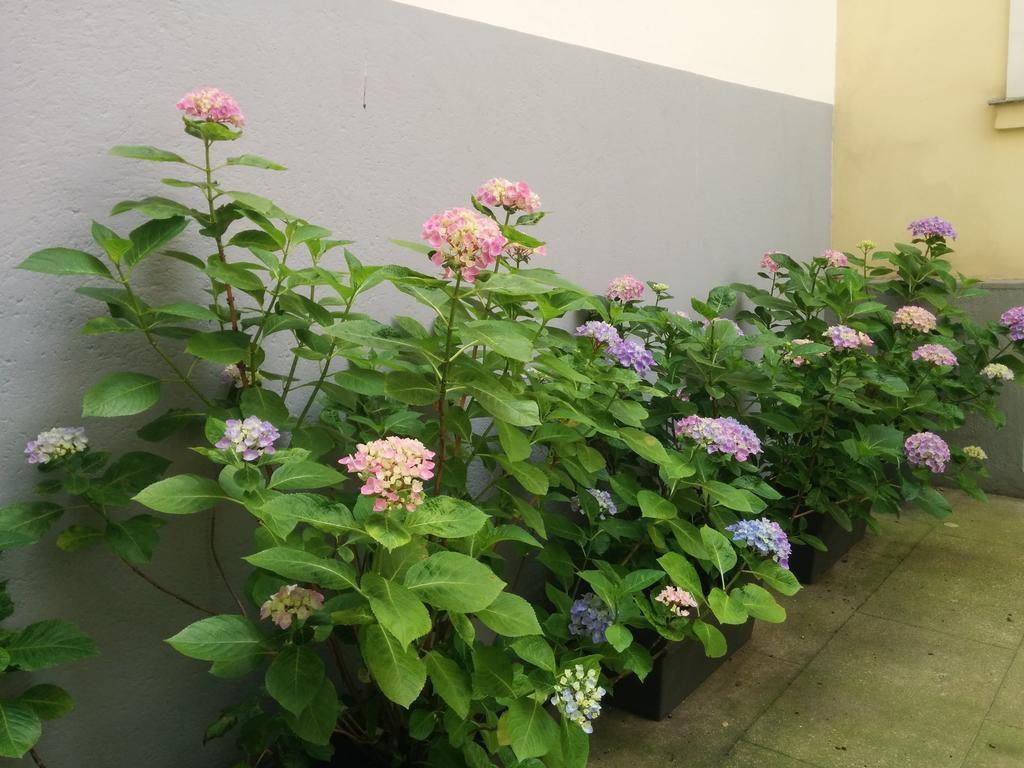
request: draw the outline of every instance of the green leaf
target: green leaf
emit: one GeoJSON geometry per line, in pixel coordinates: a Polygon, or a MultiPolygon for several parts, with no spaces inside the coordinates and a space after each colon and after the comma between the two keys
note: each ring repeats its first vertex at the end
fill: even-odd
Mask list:
{"type": "Polygon", "coordinates": [[[791,596],[797,593],[801,587],[796,577],[788,570],[771,560],[763,560],[754,565],[751,569],[758,577],[778,592],[786,596],[791,596]]]}
{"type": "Polygon", "coordinates": [[[343,561],[323,559],[304,551],[287,547],[273,547],[243,558],[255,567],[270,571],[288,579],[312,583],[334,590],[358,589],[355,570],[352,565],[343,561]]]}
{"type": "Polygon", "coordinates": [[[19,696],[17,702],[21,704],[25,704],[32,708],[40,719],[50,720],[59,718],[74,710],[74,704],[69,694],[62,688],[56,685],[48,684],[40,684],[31,687],[19,696]]]}
{"type": "Polygon", "coordinates": [[[469,556],[449,551],[441,551],[413,564],[406,573],[405,585],[426,602],[440,609],[465,613],[480,611],[492,604],[505,585],[487,566],[469,556]]]}
{"type": "Polygon", "coordinates": [[[46,620],[29,625],[13,636],[7,643],[6,648],[10,656],[10,665],[25,671],[32,671],[48,668],[67,662],[96,655],[95,643],[73,624],[60,620],[46,620]]]}
{"type": "Polygon", "coordinates": [[[402,403],[418,406],[432,404],[438,400],[438,386],[422,375],[410,372],[399,371],[387,374],[385,381],[385,391],[386,395],[402,403]]]}
{"type": "Polygon", "coordinates": [[[743,624],[748,620],[748,614],[741,602],[732,595],[728,595],[722,590],[716,587],[711,590],[708,596],[708,603],[719,622],[723,624],[743,624]]]}
{"type": "Polygon", "coordinates": [[[154,550],[159,541],[158,529],[162,521],[149,515],[139,515],[122,521],[109,521],[104,534],[105,540],[116,555],[131,563],[148,563],[152,558],[154,550]]]}
{"type": "Polygon", "coordinates": [[[289,413],[286,405],[280,395],[262,387],[257,386],[244,389],[240,399],[240,406],[243,416],[256,416],[261,419],[272,422],[276,425],[282,425],[289,419],[289,413]]]}
{"type": "Polygon", "coordinates": [[[26,704],[18,702],[9,702],[0,701],[0,757],[19,758],[26,754],[36,743],[42,735],[42,728],[40,720],[33,708],[26,704]]]}
{"type": "Polygon", "coordinates": [[[185,351],[191,355],[225,365],[233,364],[246,358],[249,350],[250,338],[246,333],[239,331],[225,330],[199,333],[192,335],[187,342],[185,351]]]}
{"type": "Polygon", "coordinates": [[[312,702],[297,716],[285,711],[284,717],[292,731],[301,739],[312,744],[325,746],[329,744],[342,708],[333,684],[326,676],[315,691],[312,702]]]}
{"type": "Polygon", "coordinates": [[[109,154],[126,158],[139,159],[158,162],[165,162],[186,163],[185,159],[178,154],[151,146],[143,145],[118,145],[113,147],[109,150],[109,154]]]}
{"type": "Polygon", "coordinates": [[[364,522],[365,532],[389,551],[407,544],[411,539],[411,534],[401,522],[393,515],[385,513],[381,514],[373,513],[368,516],[364,522]]]}
{"type": "Polygon", "coordinates": [[[698,599],[703,596],[703,588],[698,574],[695,568],[687,559],[675,552],[670,552],[658,558],[658,562],[676,587],[688,592],[698,599]]]}
{"type": "Polygon", "coordinates": [[[379,625],[374,624],[362,627],[359,633],[359,643],[363,659],[382,692],[387,698],[407,709],[419,695],[426,682],[427,668],[414,649],[405,647],[394,637],[388,633],[379,625]]]}
{"type": "Polygon", "coordinates": [[[460,718],[464,719],[468,716],[471,699],[471,689],[468,675],[460,665],[438,652],[432,650],[425,655],[423,659],[434,690],[441,698],[460,718]]]}
{"type": "Polygon", "coordinates": [[[87,390],[83,399],[83,417],[108,417],[129,416],[146,411],[158,402],[160,395],[160,381],[154,377],[138,373],[120,372],[107,375],[87,390]]]}
{"type": "Polygon", "coordinates": [[[288,536],[298,523],[305,523],[319,530],[337,535],[361,531],[348,508],[318,494],[292,493],[272,496],[256,513],[262,519],[272,518],[275,525],[275,531],[279,529],[282,536],[288,536]]]}
{"type": "Polygon", "coordinates": [[[215,322],[219,319],[217,314],[206,307],[200,305],[184,302],[178,302],[155,307],[154,306],[153,311],[163,314],[187,319],[207,321],[211,321],[215,322]]]}
{"type": "Polygon", "coordinates": [[[244,617],[237,615],[219,615],[197,621],[170,638],[166,642],[183,655],[191,658],[208,661],[233,661],[248,658],[263,651],[263,638],[256,626],[244,617]]]}
{"type": "Polygon", "coordinates": [[[748,514],[755,514],[761,511],[766,507],[766,503],[757,496],[749,491],[737,488],[718,481],[705,481],[702,486],[715,502],[729,509],[748,514]]]}
{"type": "Polygon", "coordinates": [[[441,538],[463,538],[476,534],[486,523],[488,516],[471,503],[445,496],[430,497],[406,516],[405,526],[413,535],[432,535],[441,538]]]}
{"type": "Polygon", "coordinates": [[[526,427],[540,425],[540,421],[538,405],[535,401],[506,396],[502,393],[490,391],[482,384],[478,386],[471,382],[468,386],[476,402],[486,411],[497,419],[514,426],[526,427]]]}
{"type": "Polygon", "coordinates": [[[278,171],[282,170],[286,170],[286,167],[254,154],[243,154],[239,156],[227,158],[224,164],[234,166],[246,166],[278,171]]]}
{"type": "Polygon", "coordinates": [[[609,408],[609,413],[616,419],[622,423],[634,427],[642,427],[644,421],[649,415],[647,410],[641,405],[634,401],[622,399],[615,399],[611,404],[609,408]]]}
{"type": "Polygon", "coordinates": [[[543,670],[551,672],[555,672],[555,656],[550,644],[542,636],[530,635],[518,639],[511,644],[512,648],[519,657],[543,670]]]}
{"type": "Polygon", "coordinates": [[[432,624],[429,614],[422,602],[409,590],[400,584],[372,573],[364,575],[361,586],[369,601],[371,609],[380,624],[404,646],[430,632],[432,624]]]}
{"type": "Polygon", "coordinates": [[[0,508],[0,533],[0,549],[34,543],[47,533],[51,526],[64,513],[64,507],[48,502],[17,502],[0,508]]]}
{"type": "Polygon", "coordinates": [[[529,337],[522,332],[520,325],[510,320],[478,320],[467,323],[461,331],[463,344],[477,344],[493,350],[503,356],[524,362],[529,362],[533,355],[533,347],[529,337]]]}
{"type": "Polygon", "coordinates": [[[157,249],[163,246],[179,234],[187,227],[189,220],[181,215],[168,218],[152,219],[129,233],[129,238],[133,246],[127,250],[122,257],[122,262],[130,270],[136,266],[141,260],[157,249]]]}
{"type": "Polygon", "coordinates": [[[135,496],[134,500],[153,510],[167,514],[189,514],[209,509],[224,500],[230,500],[215,481],[195,475],[187,474],[170,477],[149,485],[135,496]]]}
{"type": "Polygon", "coordinates": [[[512,462],[502,457],[496,457],[500,465],[522,485],[524,489],[530,493],[540,496],[547,494],[549,487],[549,480],[544,471],[537,466],[528,462],[512,462]]]}
{"type": "Polygon", "coordinates": [[[489,628],[498,634],[506,637],[519,637],[542,634],[542,630],[532,605],[523,598],[508,592],[500,592],[493,603],[483,610],[476,611],[477,618],[489,628]]]}
{"type": "Polygon", "coordinates": [[[672,519],[678,517],[676,507],[669,501],[665,499],[658,494],[647,490],[642,490],[637,493],[637,501],[641,509],[642,517],[657,519],[672,519]]]}
{"type": "Polygon", "coordinates": [[[286,645],[270,664],[266,672],[265,681],[267,692],[285,709],[298,716],[312,701],[318,692],[325,675],[324,665],[320,657],[306,646],[286,645]]]}
{"type": "Polygon", "coordinates": [[[262,279],[248,270],[235,264],[224,263],[217,256],[213,256],[208,261],[203,271],[213,279],[240,289],[252,292],[262,291],[264,287],[262,279]]]}
{"type": "Polygon", "coordinates": [[[655,464],[660,465],[668,461],[668,455],[660,441],[653,436],[641,430],[631,427],[625,427],[619,430],[620,437],[634,453],[655,464]]]}
{"type": "Polygon", "coordinates": [[[730,599],[736,599],[751,616],[757,619],[772,623],[780,623],[786,620],[786,611],[774,598],[768,591],[756,584],[746,584],[734,590],[730,595],[730,599]]]}
{"type": "Polygon", "coordinates": [[[711,561],[719,572],[724,576],[737,562],[737,556],[734,548],[729,539],[719,532],[705,525],[701,527],[700,534],[702,542],[708,551],[711,561]]]}
{"type": "Polygon", "coordinates": [[[16,268],[43,273],[61,275],[77,275],[98,276],[113,280],[112,275],[98,258],[80,250],[59,247],[41,250],[32,254],[16,268]]]}
{"type": "Polygon", "coordinates": [[[92,546],[104,538],[103,532],[97,529],[85,526],[72,525],[59,534],[56,541],[57,546],[64,551],[71,552],[82,550],[92,546]]]}
{"type": "Polygon", "coordinates": [[[721,631],[699,619],[696,619],[693,624],[694,633],[703,645],[705,650],[706,655],[710,658],[719,658],[723,656],[727,653],[728,649],[727,641],[721,631]]]}
{"type": "Polygon", "coordinates": [[[509,460],[513,462],[519,462],[527,460],[532,455],[532,448],[529,438],[519,429],[496,418],[495,424],[502,449],[509,460]]]}
{"type": "Polygon", "coordinates": [[[273,472],[268,487],[272,489],[283,490],[313,489],[339,485],[345,481],[345,475],[331,468],[316,462],[305,461],[287,463],[280,466],[273,472]]]}
{"type": "Polygon", "coordinates": [[[609,626],[606,631],[606,641],[618,652],[623,652],[633,643],[633,636],[629,629],[623,625],[616,623],[609,626]]]}
{"type": "Polygon", "coordinates": [[[505,716],[507,732],[514,753],[517,759],[521,761],[542,756],[557,748],[560,741],[560,733],[557,725],[539,702],[526,698],[519,698],[512,701],[505,716]]]}
{"type": "MultiPolygon", "coordinates": [[[[184,216],[190,216],[192,212],[189,208],[176,201],[157,196],[152,196],[137,200],[126,200],[118,203],[111,209],[111,215],[114,216],[127,211],[135,211],[152,219],[161,219],[184,216]]],[[[129,240],[128,245],[115,259],[119,261],[127,251],[133,247],[133,241],[129,240]]]]}

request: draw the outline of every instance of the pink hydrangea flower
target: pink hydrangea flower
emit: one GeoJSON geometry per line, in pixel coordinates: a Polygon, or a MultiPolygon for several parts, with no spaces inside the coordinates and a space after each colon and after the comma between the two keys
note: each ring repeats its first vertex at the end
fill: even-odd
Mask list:
{"type": "Polygon", "coordinates": [[[305,621],[313,612],[323,609],[324,597],[322,593],[293,584],[282,587],[261,605],[260,614],[262,619],[270,618],[280,629],[288,629],[292,624],[294,620],[305,621]]]}
{"type": "Polygon", "coordinates": [[[423,502],[423,481],[431,479],[433,475],[435,453],[427,449],[419,440],[394,436],[389,436],[383,439],[357,445],[356,453],[339,459],[339,463],[363,480],[361,494],[376,496],[373,511],[381,512],[394,507],[402,507],[411,512],[423,502]]]}
{"type": "Polygon", "coordinates": [[[686,617],[690,615],[689,608],[697,608],[697,603],[692,594],[675,586],[666,586],[661,591],[654,599],[656,601],[667,607],[676,617],[686,617]]]}
{"type": "Polygon", "coordinates": [[[501,253],[507,241],[494,221],[466,208],[453,208],[433,216],[424,223],[421,238],[436,249],[430,259],[433,263],[446,269],[446,275],[456,273],[468,282],[473,282],[479,273],[493,265],[501,253]]]}
{"type": "MultiPolygon", "coordinates": [[[[795,351],[791,349],[786,355],[790,361],[795,367],[799,367],[803,365],[807,362],[806,358],[792,353],[795,351]]],[[[790,343],[791,345],[796,346],[804,345],[813,343],[812,339],[801,338],[797,339],[793,339],[790,343]]]]}
{"type": "Polygon", "coordinates": [[[643,282],[629,275],[624,275],[611,280],[606,291],[606,297],[610,300],[625,302],[639,301],[643,296],[646,288],[643,282]]]}
{"type": "Polygon", "coordinates": [[[1016,341],[1024,340],[1024,306],[1017,306],[1007,310],[1000,316],[1000,324],[1008,329],[1010,339],[1016,341]]]}
{"type": "Polygon", "coordinates": [[[760,261],[760,268],[773,274],[777,273],[781,268],[779,264],[774,260],[773,256],[779,252],[771,251],[763,254],[760,261]]]}
{"type": "Polygon", "coordinates": [[[937,366],[958,366],[958,361],[953,352],[943,345],[939,344],[927,344],[919,347],[913,351],[911,356],[914,361],[922,360],[933,364],[937,366]]]}
{"type": "Polygon", "coordinates": [[[822,335],[828,337],[836,350],[843,350],[872,347],[874,344],[873,340],[866,334],[844,325],[836,325],[828,328],[822,335]]]}
{"type": "Polygon", "coordinates": [[[719,453],[732,456],[739,461],[746,461],[750,456],[761,453],[762,447],[757,435],[748,427],[731,417],[714,418],[692,415],[678,420],[675,425],[675,435],[679,437],[685,435],[705,448],[709,454],[719,453]]]}
{"type": "Polygon", "coordinates": [[[219,89],[210,87],[205,87],[185,94],[177,104],[176,108],[195,120],[215,122],[241,128],[245,126],[245,120],[236,101],[230,95],[219,89]]]}
{"type": "Polygon", "coordinates": [[[893,322],[896,326],[922,333],[929,333],[937,327],[937,318],[933,313],[919,306],[905,305],[896,310],[893,317],[893,322]]]}
{"type": "Polygon", "coordinates": [[[933,473],[938,474],[943,473],[950,458],[950,450],[947,443],[937,434],[925,431],[911,435],[905,440],[905,452],[909,463],[914,466],[927,468],[933,473]]]}
{"type": "Polygon", "coordinates": [[[825,259],[829,266],[835,268],[849,267],[848,258],[846,254],[840,251],[832,249],[827,249],[822,252],[821,257],[825,259]]]}
{"type": "Polygon", "coordinates": [[[527,183],[521,181],[513,182],[503,178],[492,178],[482,184],[475,194],[476,198],[488,206],[499,206],[511,211],[520,211],[528,213],[532,213],[540,209],[541,201],[538,195],[532,191],[527,183]]]}

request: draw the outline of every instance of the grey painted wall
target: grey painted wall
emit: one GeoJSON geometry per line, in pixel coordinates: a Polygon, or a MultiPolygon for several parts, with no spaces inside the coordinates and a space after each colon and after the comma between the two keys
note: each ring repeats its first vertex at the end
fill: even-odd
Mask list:
{"type": "MultiPolygon", "coordinates": [[[[251,126],[238,148],[287,163],[291,170],[277,175],[248,169],[229,178],[359,243],[357,253],[367,262],[397,261],[424,266],[414,255],[387,245],[388,237],[416,239],[422,221],[439,208],[465,204],[468,192],[493,175],[527,179],[554,213],[544,224],[551,264],[594,290],[624,271],[670,283],[678,296],[703,295],[714,284],[750,277],[763,250],[813,254],[828,246],[831,106],[756,90],[385,2],[320,0],[295,4],[260,2],[6,0],[0,34],[0,70],[5,98],[0,177],[4,236],[0,348],[3,502],[26,496],[35,478],[20,455],[25,441],[53,424],[78,424],[81,390],[108,369],[158,364],[149,352],[109,337],[79,337],[78,329],[94,308],[65,282],[10,269],[32,250],[57,244],[90,248],[89,221],[103,218],[116,200],[169,192],[156,182],[166,167],[111,158],[105,150],[115,143],[146,143],[194,153],[194,142],[183,135],[172,104],[187,90],[210,83],[237,97],[251,126]]],[[[59,680],[73,691],[79,711],[49,727],[39,748],[52,768],[76,766],[229,766],[230,744],[201,747],[201,732],[233,691],[160,642],[195,617],[139,580],[101,551],[68,555],[43,545],[0,558],[0,573],[10,579],[21,623],[48,616],[71,617],[96,638],[104,655],[36,678],[59,680]]],[[[151,572],[197,600],[230,611],[205,547],[206,522],[198,517],[171,521],[151,572]]],[[[145,266],[148,297],[172,301],[190,293],[178,264],[155,261],[145,266]]],[[[139,419],[85,423],[97,447],[126,448],[139,419]]],[[[225,520],[219,533],[225,556],[233,562],[249,548],[246,521],[225,520]]],[[[407,311],[397,296],[391,310],[407,311]]]]}

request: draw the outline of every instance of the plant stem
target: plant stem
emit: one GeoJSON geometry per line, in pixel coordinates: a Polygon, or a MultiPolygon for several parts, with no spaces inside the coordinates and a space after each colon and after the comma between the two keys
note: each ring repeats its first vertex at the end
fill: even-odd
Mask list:
{"type": "Polygon", "coordinates": [[[446,407],[448,376],[451,364],[450,358],[453,335],[453,328],[455,313],[458,306],[458,294],[462,278],[460,273],[456,278],[451,301],[451,306],[447,322],[445,348],[439,384],[439,393],[437,405],[438,413],[438,432],[437,470],[435,475],[434,494],[440,494],[440,487],[445,460],[446,446],[446,407]]]}
{"type": "Polygon", "coordinates": [[[30,751],[30,755],[38,768],[46,768],[45,764],[35,748],[31,748],[30,751]]]}
{"type": "Polygon", "coordinates": [[[217,549],[216,542],[216,510],[212,510],[210,516],[209,539],[209,545],[212,557],[220,577],[229,593],[238,606],[241,614],[247,617],[248,613],[243,603],[233,588],[222,565],[217,549]]]}
{"type": "MultiPolygon", "coordinates": [[[[337,341],[333,341],[330,347],[325,361],[318,378],[298,418],[293,431],[298,430],[305,420],[313,403],[327,376],[334,353],[337,347],[337,341]]],[[[355,299],[358,292],[354,290],[352,295],[348,300],[344,311],[341,320],[345,321],[348,317],[355,299]]]]}
{"type": "Polygon", "coordinates": [[[186,605],[202,613],[212,616],[218,615],[216,612],[202,607],[185,597],[162,585],[146,574],[133,564],[122,558],[121,560],[129,569],[156,589],[186,605]]]}

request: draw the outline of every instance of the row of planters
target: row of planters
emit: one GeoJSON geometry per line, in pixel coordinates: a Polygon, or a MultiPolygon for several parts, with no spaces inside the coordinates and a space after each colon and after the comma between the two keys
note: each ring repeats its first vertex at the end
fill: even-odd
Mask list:
{"type": "MultiPolygon", "coordinates": [[[[912,502],[941,517],[950,511],[932,483],[944,474],[977,496],[984,451],[952,448],[941,438],[975,412],[999,421],[997,389],[1023,367],[1024,306],[1006,311],[1001,325],[978,326],[957,310],[958,301],[980,291],[945,259],[955,232],[940,218],[912,223],[913,242],[884,252],[865,242],[853,254],[829,251],[805,263],[776,252],[763,256],[759,284],[720,287],[682,312],[665,284],[616,277],[604,296],[595,296],[554,272],[537,228],[546,214],[527,184],[492,178],[471,196],[472,208],[447,209],[425,222],[420,242],[395,241],[424,255],[436,268],[365,265],[327,229],[286,212],[263,196],[224,188],[215,176],[226,165],[280,171],[282,166],[250,153],[218,159],[245,125],[237,104],[220,90],[204,88],[181,99],[185,131],[203,147],[198,160],[150,146],[118,146],[114,155],[161,163],[177,171],[161,182],[193,197],[187,202],[157,195],[120,203],[112,210],[145,218],[126,235],[94,222],[95,254],[55,247],[30,255],[22,269],[91,278],[78,292],[106,308],[82,333],[142,335],[160,370],[110,373],[85,391],[84,417],[126,418],[156,408],[165,395],[177,402],[136,432],[143,442],[166,443],[165,456],[142,450],[114,456],[91,446],[82,428],[54,427],[27,445],[28,460],[40,470],[36,499],[0,509],[0,549],[30,545],[57,527],[56,545],[67,551],[103,546],[156,589],[196,610],[197,620],[167,641],[178,653],[210,663],[213,676],[252,679],[252,695],[217,716],[204,737],[233,737],[249,768],[337,764],[583,768],[589,735],[607,699],[660,718],[724,656],[749,636],[754,621],[784,622],[783,597],[814,577],[845,540],[912,502]],[[211,555],[238,610],[219,616],[146,573],[164,523],[196,513],[209,518],[211,555]],[[201,300],[168,302],[139,294],[136,277],[150,262],[168,257],[190,266],[207,289],[201,300]],[[228,580],[215,547],[217,516],[241,514],[255,521],[246,583],[228,580]],[[203,474],[167,474],[183,440],[209,462],[203,474]],[[397,291],[414,300],[421,311],[382,322],[380,309],[397,291]],[[193,252],[181,251],[175,239],[190,228],[193,252]],[[209,367],[223,368],[222,381],[210,387],[209,367]]],[[[97,652],[81,629],[54,619],[0,633],[0,664],[11,674],[56,666],[97,652]]],[[[56,685],[36,686],[0,704],[0,756],[34,758],[42,721],[69,712],[72,699],[56,685]]],[[[4,597],[0,620],[13,611],[4,597]]]]}

